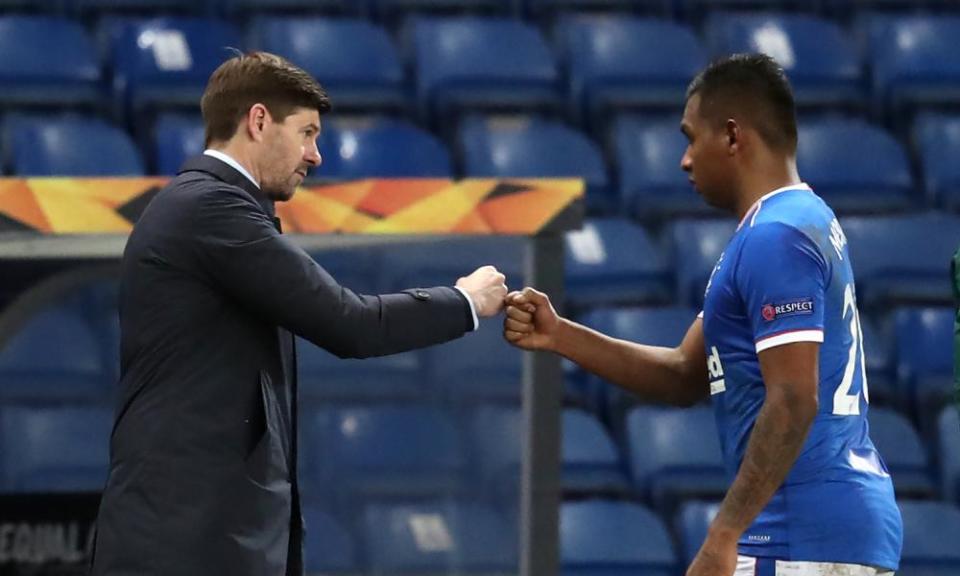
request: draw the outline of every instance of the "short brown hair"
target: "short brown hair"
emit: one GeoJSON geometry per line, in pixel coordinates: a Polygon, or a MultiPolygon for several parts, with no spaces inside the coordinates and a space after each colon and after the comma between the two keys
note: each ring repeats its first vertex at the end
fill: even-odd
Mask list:
{"type": "Polygon", "coordinates": [[[251,52],[244,54],[240,53],[221,64],[211,75],[201,100],[201,109],[205,127],[205,143],[208,147],[212,142],[229,140],[236,132],[240,122],[255,103],[262,103],[276,120],[281,122],[298,108],[316,109],[321,115],[330,110],[331,104],[326,92],[310,74],[281,57],[267,52],[251,52]]]}

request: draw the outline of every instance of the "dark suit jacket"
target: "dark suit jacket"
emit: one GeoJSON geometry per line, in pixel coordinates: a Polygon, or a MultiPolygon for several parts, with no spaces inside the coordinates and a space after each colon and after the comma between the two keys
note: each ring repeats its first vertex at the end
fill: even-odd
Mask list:
{"type": "Polygon", "coordinates": [[[279,233],[271,202],[245,177],[219,159],[203,156],[189,160],[182,170],[148,205],[129,238],[123,257],[121,285],[121,389],[111,441],[111,466],[99,513],[92,573],[96,576],[145,575],[184,576],[277,576],[302,574],[302,525],[297,478],[297,397],[293,332],[341,357],[369,357],[422,347],[456,338],[472,328],[472,317],[465,297],[453,288],[416,289],[393,295],[361,296],[341,286],[304,252],[279,233]]]}

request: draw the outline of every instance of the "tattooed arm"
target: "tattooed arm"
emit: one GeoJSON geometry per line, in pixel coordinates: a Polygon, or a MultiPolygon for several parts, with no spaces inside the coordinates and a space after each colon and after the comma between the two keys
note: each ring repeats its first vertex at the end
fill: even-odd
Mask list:
{"type": "Polygon", "coordinates": [[[767,349],[759,354],[760,366],[766,389],[766,397],[755,424],[739,471],[712,524],[706,541],[687,572],[688,576],[728,576],[733,574],[737,555],[737,541],[765,506],[784,480],[799,455],[818,408],[818,361],[819,343],[799,342],[767,349]]]}

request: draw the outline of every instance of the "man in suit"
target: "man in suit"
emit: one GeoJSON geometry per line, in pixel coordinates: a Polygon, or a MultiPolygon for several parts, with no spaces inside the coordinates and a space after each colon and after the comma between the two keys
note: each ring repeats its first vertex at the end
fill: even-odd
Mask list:
{"type": "Polygon", "coordinates": [[[389,354],[448,341],[476,328],[477,318],[499,313],[506,290],[503,275],[488,265],[457,281],[456,287],[439,287],[378,296],[358,295],[341,286],[304,252],[280,233],[273,202],[289,200],[310,169],[322,163],[316,144],[321,116],[330,109],[326,94],[309,74],[273,54],[255,53],[233,57],[213,72],[201,102],[208,150],[186,163],[179,174],[151,201],[133,230],[123,255],[121,286],[121,390],[111,442],[111,466],[100,509],[92,572],[96,576],[144,575],[185,576],[277,576],[302,574],[302,524],[297,474],[297,397],[294,333],[339,356],[358,358],[389,354]]]}

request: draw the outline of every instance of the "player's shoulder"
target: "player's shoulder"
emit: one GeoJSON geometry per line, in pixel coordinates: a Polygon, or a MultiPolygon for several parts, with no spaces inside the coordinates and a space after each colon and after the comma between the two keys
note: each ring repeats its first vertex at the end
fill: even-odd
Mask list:
{"type": "Polygon", "coordinates": [[[749,219],[745,224],[753,228],[763,227],[764,224],[778,223],[805,231],[820,229],[828,230],[835,216],[830,207],[806,184],[801,184],[794,187],[782,189],[760,200],[749,219]]]}

